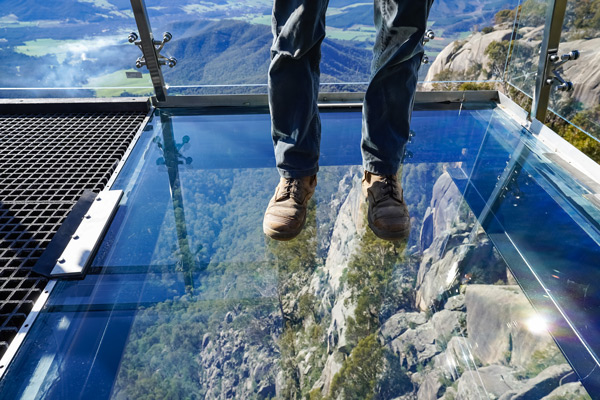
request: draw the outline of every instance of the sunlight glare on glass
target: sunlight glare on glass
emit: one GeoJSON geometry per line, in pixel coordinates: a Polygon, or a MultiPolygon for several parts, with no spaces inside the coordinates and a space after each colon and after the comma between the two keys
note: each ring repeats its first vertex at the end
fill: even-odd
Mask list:
{"type": "Polygon", "coordinates": [[[547,320],[543,316],[536,314],[527,319],[525,322],[527,329],[532,333],[537,335],[541,335],[547,333],[549,328],[547,320]]]}

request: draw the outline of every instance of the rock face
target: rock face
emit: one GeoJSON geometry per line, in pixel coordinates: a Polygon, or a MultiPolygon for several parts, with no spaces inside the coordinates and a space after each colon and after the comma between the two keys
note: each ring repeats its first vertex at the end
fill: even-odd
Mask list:
{"type": "MultiPolygon", "coordinates": [[[[464,73],[478,64],[480,64],[485,67],[489,62],[489,57],[483,53],[489,44],[495,41],[499,41],[510,40],[512,33],[512,29],[502,29],[486,34],[479,32],[473,34],[465,41],[456,41],[451,43],[443,49],[436,58],[428,71],[425,81],[429,82],[434,80],[435,75],[443,71],[451,71],[458,76],[458,74],[464,73]]],[[[485,80],[487,79],[482,70],[476,80],[485,80]]],[[[432,88],[426,85],[426,88],[430,89],[432,88]]]]}
{"type": "Polygon", "coordinates": [[[442,374],[437,370],[433,370],[425,376],[420,385],[417,395],[417,400],[435,400],[439,398],[443,390],[442,379],[442,374]]]}
{"type": "MultiPolygon", "coordinates": [[[[234,329],[231,325],[237,317],[233,312],[229,312],[222,324],[219,334],[211,336],[206,334],[203,338],[203,349],[200,354],[200,364],[201,378],[205,385],[206,393],[205,397],[214,399],[243,398],[259,393],[262,398],[268,398],[276,395],[276,379],[278,354],[267,346],[249,340],[248,333],[234,329]],[[241,384],[244,382],[253,382],[257,388],[241,384]]],[[[250,328],[261,330],[261,334],[274,334],[278,323],[270,318],[259,322],[262,326],[250,328]]],[[[271,316],[277,320],[276,315],[271,316]]]]}
{"type": "Polygon", "coordinates": [[[545,396],[540,400],[547,400],[568,399],[583,399],[588,397],[587,393],[580,382],[565,383],[558,387],[546,396],[545,396]]]}
{"type": "MultiPolygon", "coordinates": [[[[428,71],[425,82],[433,82],[436,75],[443,71],[449,72],[456,78],[465,77],[470,80],[489,80],[488,71],[489,58],[485,53],[485,49],[494,41],[500,42],[511,39],[512,29],[505,29],[501,26],[497,26],[495,31],[485,34],[478,32],[473,34],[464,41],[455,41],[446,46],[435,59],[428,71]]],[[[574,89],[570,97],[584,104],[585,108],[595,107],[600,101],[600,70],[596,67],[600,62],[600,38],[573,40],[560,43],[559,54],[563,54],[577,49],[580,53],[580,59],[569,62],[562,67],[564,72],[563,77],[574,84],[574,89]]],[[[521,27],[518,32],[519,37],[515,42],[515,48],[520,46],[529,48],[534,55],[521,56],[516,50],[510,63],[516,71],[522,70],[521,64],[528,65],[525,70],[535,73],[530,64],[537,65],[537,60],[531,60],[532,56],[537,58],[537,50],[541,41],[541,34],[544,27],[521,27]]],[[[433,90],[433,85],[428,83],[423,86],[425,90],[433,90]]],[[[509,74],[508,79],[512,79],[509,74]]]]}
{"type": "Polygon", "coordinates": [[[554,365],[541,372],[538,376],[529,380],[520,390],[512,391],[506,393],[500,397],[500,400],[517,400],[540,399],[551,393],[560,383],[570,383],[575,381],[576,377],[571,368],[568,364],[563,364],[561,365],[554,365]]]}
{"type": "Polygon", "coordinates": [[[464,373],[458,381],[458,395],[457,399],[464,400],[483,398],[498,398],[505,393],[514,389],[519,388],[523,385],[514,375],[514,370],[509,367],[498,365],[493,365],[477,369],[477,371],[468,371],[464,373]]]}
{"type": "Polygon", "coordinates": [[[395,314],[384,323],[381,328],[380,333],[386,343],[391,341],[397,338],[407,330],[426,323],[428,318],[425,313],[405,312],[395,314]]]}
{"type": "MultiPolygon", "coordinates": [[[[435,182],[432,199],[426,213],[421,231],[421,240],[420,245],[423,250],[423,254],[418,273],[416,287],[416,308],[425,311],[457,282],[458,267],[457,254],[466,251],[453,248],[447,258],[445,254],[450,237],[456,237],[458,228],[452,225],[457,220],[459,207],[462,196],[453,182],[449,174],[445,173],[435,182]]],[[[465,232],[468,227],[460,226],[460,231],[465,232]]]]}
{"type": "Polygon", "coordinates": [[[339,210],[331,237],[329,250],[326,258],[324,271],[326,272],[329,278],[328,283],[334,291],[337,291],[340,285],[340,279],[347,264],[356,247],[359,231],[361,228],[360,217],[362,196],[361,191],[361,172],[359,168],[352,168],[340,182],[339,192],[348,193],[343,202],[339,210]]]}
{"type": "Polygon", "coordinates": [[[473,353],[484,364],[504,364],[519,367],[526,367],[531,360],[532,355],[537,351],[543,351],[554,344],[551,338],[545,331],[538,334],[532,333],[526,325],[527,321],[536,314],[518,286],[470,285],[466,289],[465,300],[467,311],[467,330],[469,339],[473,346],[473,353]]]}
{"type": "Polygon", "coordinates": [[[400,357],[401,365],[410,370],[416,370],[417,366],[427,363],[444,349],[453,335],[460,335],[464,330],[465,313],[460,311],[441,310],[441,312],[435,313],[429,321],[423,323],[424,314],[408,313],[402,313],[392,316],[381,329],[381,336],[390,341],[388,345],[392,351],[400,357]]]}
{"type": "Polygon", "coordinates": [[[416,307],[424,311],[430,308],[441,306],[447,297],[458,293],[459,284],[474,282],[493,282],[506,280],[506,268],[504,263],[494,252],[493,246],[483,231],[479,229],[473,232],[475,225],[474,217],[469,215],[465,209],[461,209],[462,196],[448,173],[443,173],[435,184],[431,203],[423,225],[421,237],[421,246],[425,247],[418,272],[416,286],[416,307]],[[424,232],[431,232],[432,239],[430,243],[426,240],[429,234],[424,232]]]}
{"type": "MultiPolygon", "coordinates": [[[[539,399],[558,387],[561,378],[563,384],[572,379],[570,367],[560,364],[564,361],[547,332],[534,333],[528,329],[528,319],[536,314],[516,283],[511,285],[506,266],[483,231],[477,228],[473,219],[461,205],[463,200],[448,174],[442,174],[435,184],[432,198],[424,219],[419,246],[422,254],[415,286],[416,307],[428,313],[400,313],[391,317],[381,328],[381,335],[390,348],[402,359],[402,366],[412,372],[411,379],[416,388],[414,393],[419,400],[432,399],[469,400],[475,398],[514,399],[539,399]],[[421,319],[416,325],[414,318],[422,315],[431,315],[424,323],[421,319]]],[[[566,393],[577,393],[578,388],[570,386],[562,390],[566,393]]]]}
{"type": "Polygon", "coordinates": [[[321,308],[330,314],[330,322],[327,331],[327,357],[320,376],[313,386],[314,389],[319,389],[323,394],[328,392],[335,374],[340,370],[342,366],[340,354],[344,354],[348,351],[346,347],[346,321],[348,317],[353,315],[355,306],[347,301],[351,293],[343,287],[341,279],[357,246],[360,233],[363,228],[361,221],[361,204],[362,200],[361,185],[362,168],[358,167],[352,167],[340,182],[338,193],[348,193],[338,201],[342,203],[336,218],[324,267],[320,269],[321,273],[314,276],[312,280],[310,289],[318,298],[322,299],[321,308]],[[325,280],[318,277],[325,275],[325,280]],[[330,304],[330,299],[334,300],[330,304]]]}

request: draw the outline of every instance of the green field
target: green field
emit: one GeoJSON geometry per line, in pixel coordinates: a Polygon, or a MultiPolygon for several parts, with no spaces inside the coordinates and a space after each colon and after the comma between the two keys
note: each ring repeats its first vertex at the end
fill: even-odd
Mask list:
{"type": "Polygon", "coordinates": [[[69,54],[74,55],[79,55],[83,61],[85,54],[98,50],[104,47],[114,46],[124,41],[124,37],[120,35],[117,36],[114,35],[110,36],[105,36],[86,39],[78,39],[58,40],[50,38],[37,39],[24,42],[24,45],[14,47],[14,52],[33,57],[41,57],[51,55],[56,56],[58,63],[62,64],[66,59],[69,54]]]}
{"type": "Polygon", "coordinates": [[[246,21],[245,22],[258,25],[265,25],[270,26],[271,24],[271,15],[261,14],[246,14],[244,15],[239,17],[235,17],[231,19],[246,21]]]}
{"type": "Polygon", "coordinates": [[[144,73],[142,78],[126,78],[126,72],[132,72],[137,70],[131,69],[126,69],[88,79],[88,83],[85,87],[93,88],[106,87],[109,89],[94,89],[97,97],[115,97],[125,92],[135,95],[151,95],[153,91],[149,73],[144,73]]]}
{"type": "Polygon", "coordinates": [[[374,27],[364,26],[360,25],[356,25],[351,29],[343,29],[332,27],[327,27],[327,37],[332,39],[345,40],[360,42],[365,42],[372,43],[375,39],[375,33],[376,31],[374,27]]]}

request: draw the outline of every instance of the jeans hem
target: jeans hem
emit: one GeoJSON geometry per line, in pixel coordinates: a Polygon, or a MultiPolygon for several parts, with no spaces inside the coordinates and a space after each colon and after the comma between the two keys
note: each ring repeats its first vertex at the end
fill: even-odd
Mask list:
{"type": "Polygon", "coordinates": [[[363,168],[367,171],[375,175],[394,175],[398,173],[399,167],[395,168],[390,168],[386,166],[381,163],[375,164],[367,162],[363,162],[363,168]]]}
{"type": "Polygon", "coordinates": [[[309,176],[313,176],[314,175],[318,172],[319,168],[318,166],[310,169],[300,170],[287,170],[277,167],[278,171],[281,177],[288,179],[297,179],[309,176]]]}

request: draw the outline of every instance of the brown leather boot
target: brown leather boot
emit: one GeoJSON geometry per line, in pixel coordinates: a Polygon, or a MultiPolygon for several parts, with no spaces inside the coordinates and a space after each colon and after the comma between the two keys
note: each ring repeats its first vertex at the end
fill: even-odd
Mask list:
{"type": "Polygon", "coordinates": [[[395,175],[376,175],[369,172],[365,171],[362,183],[363,193],[367,200],[368,206],[368,212],[367,217],[369,226],[378,238],[388,240],[398,240],[407,238],[410,233],[410,219],[408,210],[403,198],[403,190],[395,175]]]}
{"type": "Polygon", "coordinates": [[[270,201],[265,213],[263,224],[263,230],[266,235],[277,240],[289,240],[297,236],[301,231],[305,223],[307,211],[307,206],[308,202],[314,193],[317,182],[316,175],[297,179],[281,178],[274,195],[270,201]]]}

